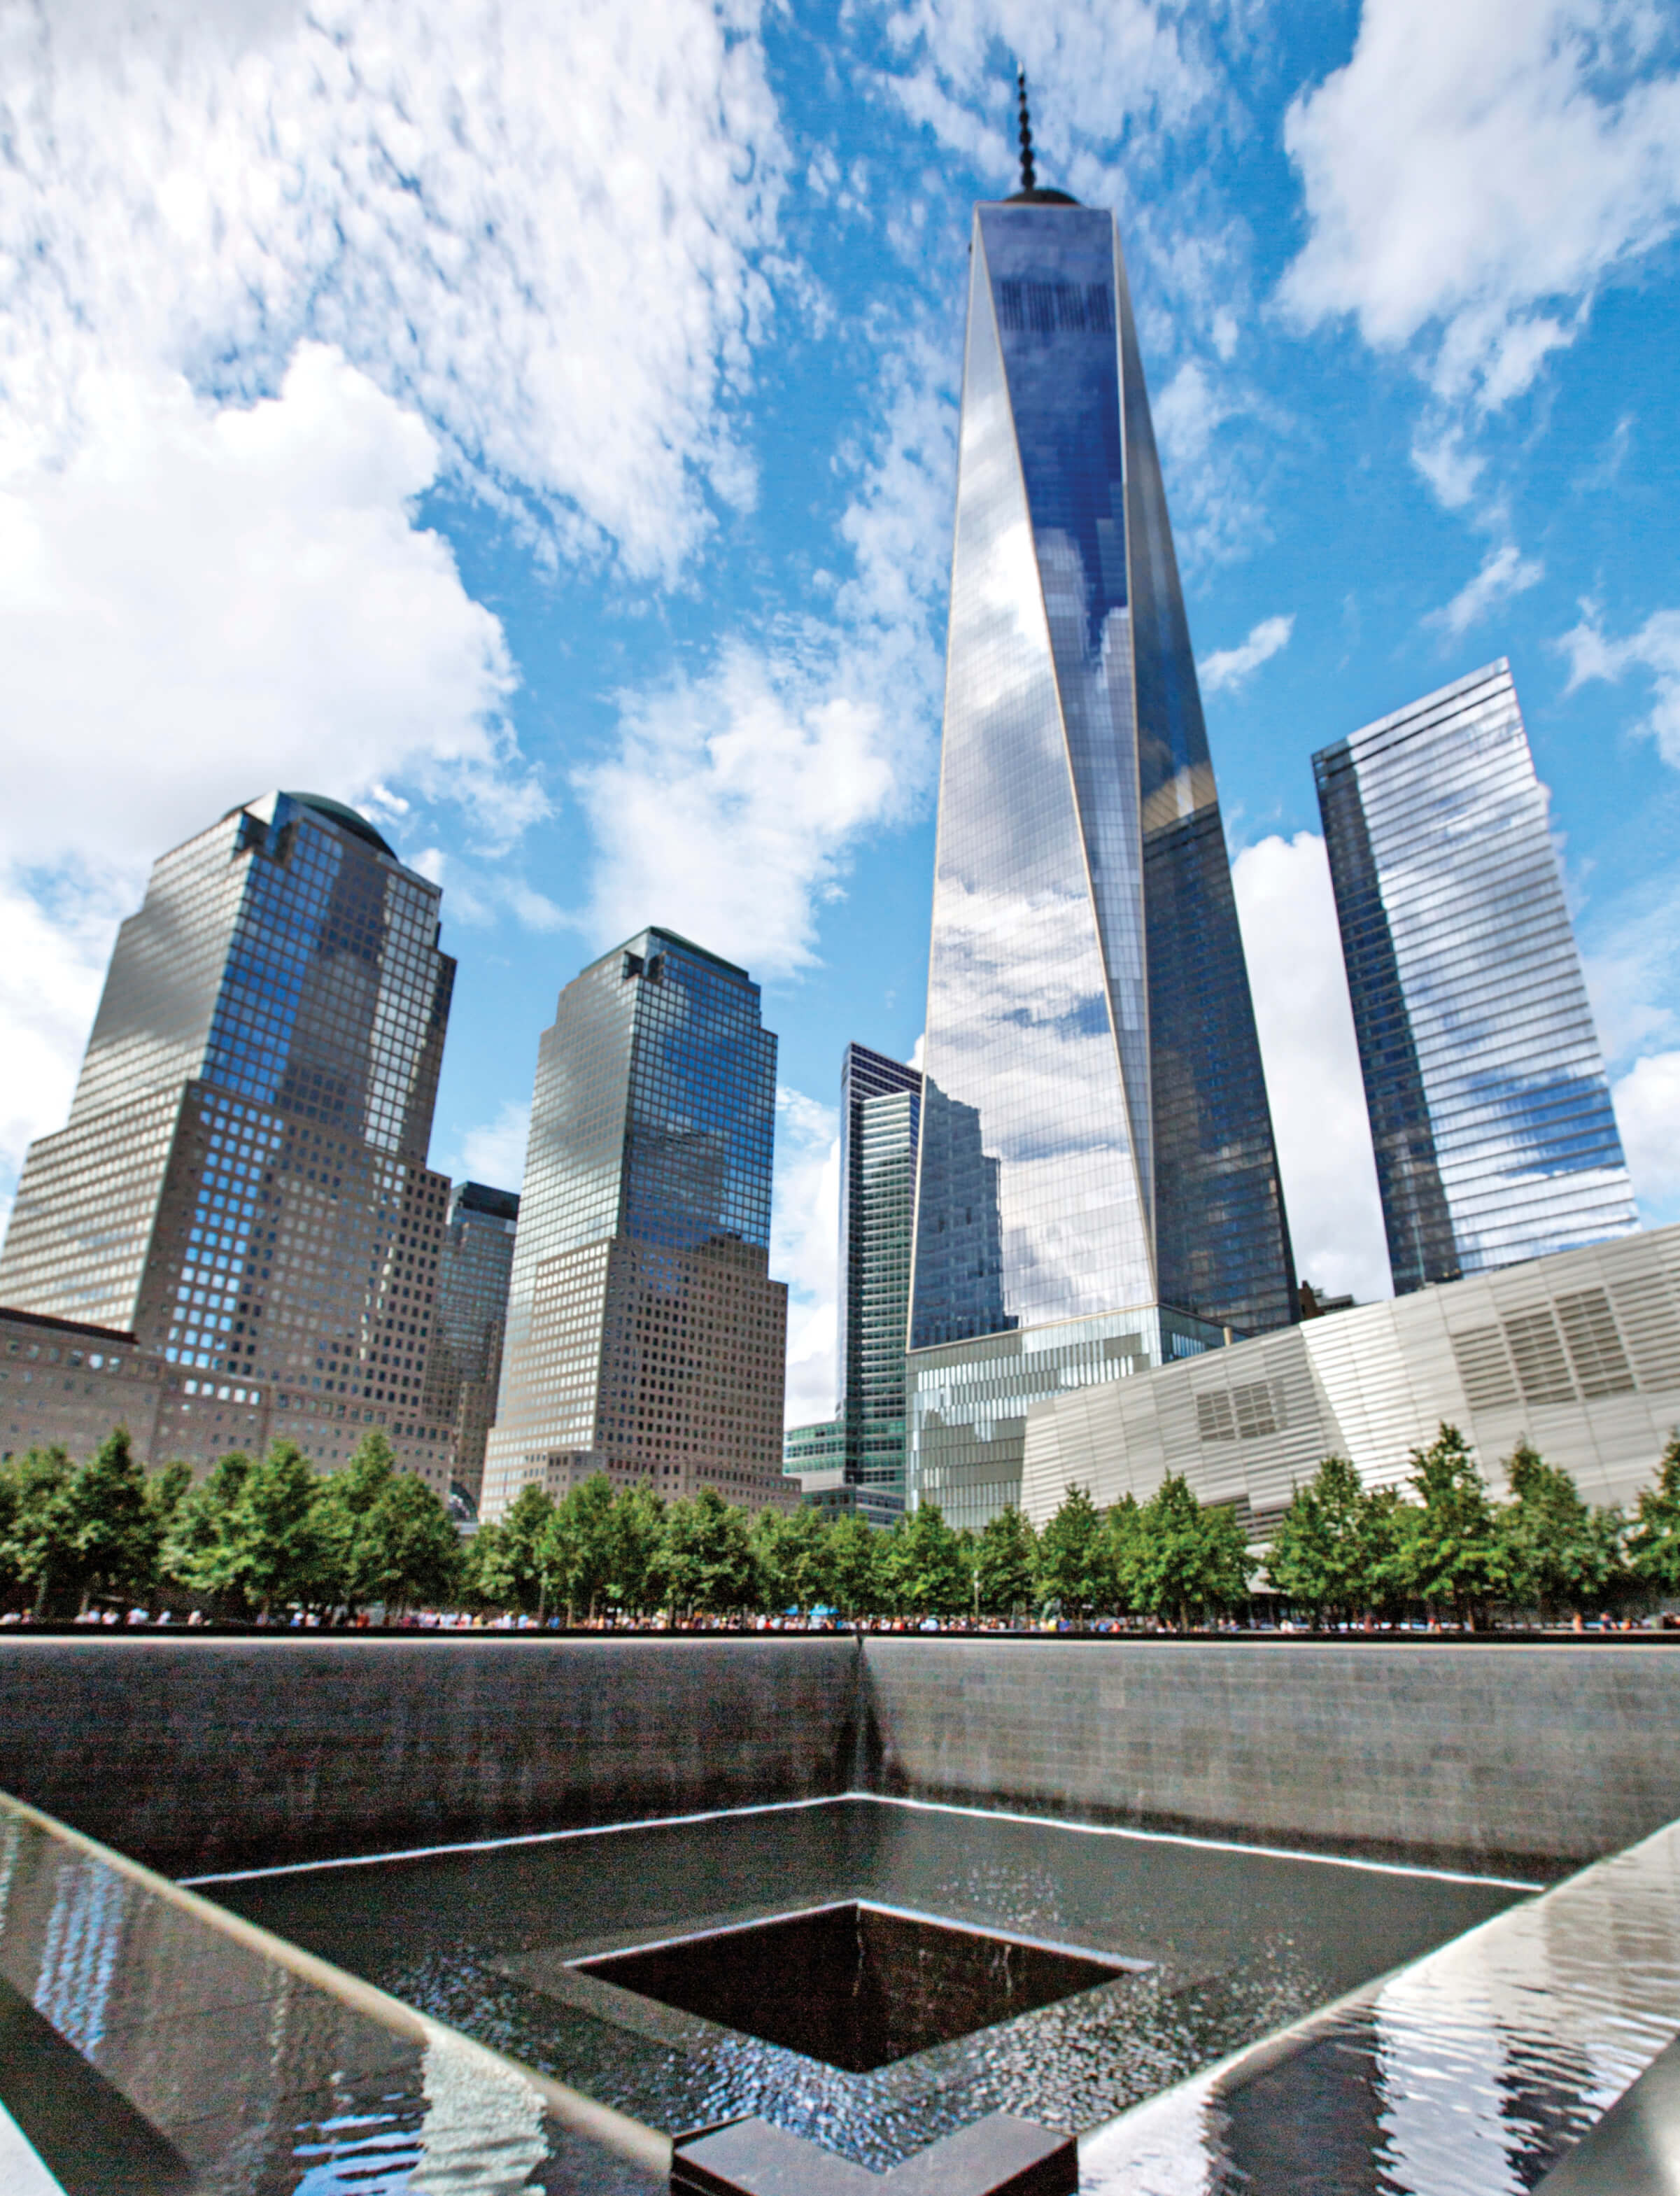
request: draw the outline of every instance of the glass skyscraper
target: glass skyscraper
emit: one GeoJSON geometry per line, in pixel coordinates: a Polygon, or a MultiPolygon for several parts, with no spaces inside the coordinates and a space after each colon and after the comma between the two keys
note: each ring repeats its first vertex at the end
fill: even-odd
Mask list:
{"type": "Polygon", "coordinates": [[[889,1526],[904,1509],[906,1450],[905,1353],[922,1079],[918,1071],[855,1043],[848,1045],[841,1065],[840,1280],[837,1329],[838,1414],[845,1428],[846,1473],[857,1510],[872,1523],[889,1526]]]}
{"type": "Polygon", "coordinates": [[[451,1429],[454,1483],[476,1508],[482,1492],[486,1440],[498,1397],[511,1271],[520,1203],[517,1194],[470,1181],[454,1186],[439,1256],[434,1344],[429,1362],[426,1406],[430,1416],[451,1429]]]}
{"type": "Polygon", "coordinates": [[[1016,1495],[1025,1407],[1060,1389],[1290,1321],[1296,1309],[1289,1241],[1231,878],[1123,260],[1113,217],[1031,184],[975,213],[962,399],[910,1337],[912,1491],[976,1523],[1016,1495]]]}
{"type": "Polygon", "coordinates": [[[1537,780],[1508,662],[1502,659],[1324,749],[1313,757],[1373,1140],[1394,1284],[1397,1293],[1631,1233],[1639,1224],[1549,828],[1546,794],[1537,780]]]}
{"type": "Polygon", "coordinates": [[[122,925],[66,1129],[31,1146],[0,1261],[0,1303],[131,1332],[171,1369],[158,1440],[195,1461],[289,1432],[324,1466],[343,1461],[370,1425],[387,1427],[402,1459],[442,1490],[447,1480],[449,1431],[426,1415],[424,1390],[447,1181],[425,1164],[456,963],[439,950],[439,887],[404,867],[379,833],[356,812],[322,796],[279,791],[234,810],[155,864],[142,909],[122,925]]]}
{"type": "Polygon", "coordinates": [[[709,1483],[736,1503],[785,1503],[795,1498],[781,1475],[787,1289],[767,1277],[777,1039],[761,1026],[759,987],[744,971],[669,931],[650,928],[586,968],[561,991],[555,1022],[540,1038],[529,1140],[513,1260],[499,1401],[486,1454],[482,1514],[499,1517],[526,1483],[562,1493],[596,1471],[677,1498],[709,1483]]]}

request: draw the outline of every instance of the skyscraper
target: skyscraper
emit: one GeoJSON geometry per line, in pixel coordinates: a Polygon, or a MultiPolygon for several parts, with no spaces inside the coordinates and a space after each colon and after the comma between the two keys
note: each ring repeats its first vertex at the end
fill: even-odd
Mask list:
{"type": "Polygon", "coordinates": [[[1639,1223],[1550,832],[1546,794],[1537,780],[1509,666],[1504,658],[1322,750],[1313,758],[1372,1134],[1392,1274],[1397,1293],[1634,1232],[1639,1223]]]}
{"type": "Polygon", "coordinates": [[[447,1481],[447,1431],[424,1415],[422,1401],[447,1182],[424,1164],[456,963],[438,949],[440,888],[403,866],[378,832],[355,812],[318,795],[280,792],[235,809],[156,863],[142,909],[122,925],[66,1128],[30,1147],[0,1263],[0,1303],[130,1332],[175,1369],[180,1404],[169,1425],[170,1453],[203,1458],[215,1403],[244,1407],[241,1441],[290,1432],[324,1465],[343,1461],[370,1425],[390,1428],[402,1459],[441,1488],[447,1481]]]}
{"type": "Polygon", "coordinates": [[[560,1493],[596,1471],[674,1498],[711,1484],[733,1502],[782,1504],[796,1499],[781,1475],[787,1289],[767,1277],[776,1038],[761,1026],[759,988],[743,970],[667,930],[649,928],[599,960],[565,986],[540,1048],[497,1416],[487,1445],[483,1515],[496,1518],[528,1482],[560,1493]]]}
{"type": "Polygon", "coordinates": [[[911,1330],[912,1490],[978,1523],[1018,1489],[1024,1409],[1036,1397],[1290,1320],[1296,1306],[1289,1241],[1231,878],[1123,260],[1112,217],[1036,186],[1023,102],[1023,189],[974,215],[959,456],[911,1330]]]}
{"type": "Polygon", "coordinates": [[[838,1415],[845,1429],[846,1472],[857,1509],[872,1523],[888,1525],[904,1509],[906,1445],[905,1347],[922,1079],[918,1071],[853,1043],[846,1047],[842,1066],[840,1124],[840,1283],[837,1328],[838,1415]]]}
{"type": "Polygon", "coordinates": [[[469,1181],[454,1187],[439,1257],[433,1347],[428,1364],[427,1416],[451,1430],[453,1478],[476,1506],[482,1493],[486,1439],[497,1402],[512,1258],[520,1201],[517,1194],[469,1181]]]}

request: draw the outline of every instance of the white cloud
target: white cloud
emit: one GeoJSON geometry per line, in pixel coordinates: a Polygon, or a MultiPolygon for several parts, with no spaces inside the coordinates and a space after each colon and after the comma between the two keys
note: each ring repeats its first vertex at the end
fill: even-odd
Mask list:
{"type": "Polygon", "coordinates": [[[784,156],[752,0],[645,0],[628,9],[605,0],[325,0],[213,9],[166,0],[160,8],[59,7],[15,18],[7,49],[7,189],[0,210],[0,361],[10,402],[9,445],[57,455],[80,440],[110,372],[184,371],[199,388],[270,389],[301,338],[326,338],[433,425],[451,453],[552,520],[568,547],[612,541],[632,570],[670,575],[705,534],[707,492],[739,501],[753,494],[752,468],[726,415],[746,384],[771,298],[758,263],[774,240],[784,156]]]}
{"type": "Polygon", "coordinates": [[[83,439],[61,464],[18,464],[0,488],[0,743],[8,757],[7,799],[0,806],[0,934],[33,941],[9,967],[0,1004],[12,1095],[1,1157],[14,1163],[22,1141],[57,1126],[90,1015],[93,982],[121,913],[138,902],[149,861],[234,805],[281,783],[372,801],[395,775],[426,796],[464,800],[491,834],[511,831],[543,806],[500,718],[513,678],[499,621],[467,596],[444,540],[412,523],[411,501],[434,477],[437,448],[427,428],[329,348],[303,347],[274,397],[248,407],[196,399],[179,377],[104,376],[83,439]]]}
{"type": "Polygon", "coordinates": [[[1288,840],[1274,835],[1242,851],[1233,865],[1234,883],[1297,1269],[1316,1286],[1367,1301],[1392,1294],[1370,1131],[1326,855],[1322,840],[1304,831],[1288,840]]]}
{"type": "Polygon", "coordinates": [[[777,1089],[777,1143],[771,1237],[771,1274],[790,1286],[786,1422],[791,1425],[832,1418],[835,1410],[839,1153],[838,1118],[835,1111],[788,1087],[777,1089]]]}
{"type": "Polygon", "coordinates": [[[1234,688],[1247,679],[1253,672],[1286,647],[1292,635],[1294,615],[1290,614],[1271,616],[1254,625],[1244,642],[1230,649],[1215,651],[1198,665],[1198,675],[1204,695],[1234,688]]]}
{"type": "Polygon", "coordinates": [[[518,1192],[522,1183],[530,1118],[529,1101],[505,1101],[492,1120],[468,1130],[461,1139],[459,1175],[491,1187],[518,1192]]]}
{"type": "Polygon", "coordinates": [[[233,804],[282,782],[361,800],[397,774],[427,795],[465,800],[493,829],[513,829],[542,809],[499,718],[514,678],[499,621],[467,596],[442,537],[413,526],[409,506],[435,477],[438,449],[426,426],[329,348],[302,347],[275,396],[247,407],[195,400],[182,379],[105,379],[97,417],[66,463],[16,468],[0,492],[0,648],[9,669],[0,696],[0,736],[9,758],[0,854],[34,863],[148,858],[233,804]]]}
{"type": "Polygon", "coordinates": [[[1527,388],[1548,351],[1571,340],[1596,285],[1672,233],[1680,213],[1680,78],[1650,69],[1664,43],[1661,11],[1628,0],[1365,0],[1350,61],[1290,105],[1285,142],[1302,176],[1311,233],[1282,285],[1284,302],[1304,324],[1351,314],[1371,344],[1394,348],[1429,333],[1429,374],[1439,396],[1492,410],[1527,388]]]}
{"type": "Polygon", "coordinates": [[[667,923],[764,976],[787,976],[814,964],[820,905],[841,892],[851,850],[863,834],[906,819],[930,786],[939,656],[933,625],[947,574],[955,409],[941,384],[938,359],[912,344],[892,367],[886,425],[878,447],[852,458],[860,477],[839,529],[853,554],[853,572],[834,589],[834,622],[786,627],[763,644],[730,640],[707,670],[621,695],[616,750],[578,769],[572,784],[592,827],[595,858],[590,901],[580,921],[600,944],[655,922],[667,923]]]}
{"type": "Polygon", "coordinates": [[[1613,1084],[1613,1098],[1630,1170],[1647,1224],[1654,1226],[1680,1220],[1680,1054],[1678,1049],[1644,1056],[1613,1084]]]}
{"type": "Polygon", "coordinates": [[[1539,562],[1523,558],[1514,544],[1507,543],[1489,551],[1476,575],[1440,610],[1431,614],[1426,622],[1439,626],[1454,637],[1462,635],[1498,604],[1533,587],[1544,577],[1544,567],[1539,562]]]}
{"type": "Polygon", "coordinates": [[[1419,435],[1411,451],[1413,464],[1424,477],[1442,506],[1451,510],[1461,509],[1470,502],[1486,465],[1485,458],[1464,448],[1462,429],[1437,423],[1432,432],[1419,435]]]}
{"type": "Polygon", "coordinates": [[[1630,668],[1648,673],[1654,689],[1654,704],[1640,727],[1654,740],[1666,763],[1680,769],[1680,610],[1666,610],[1654,613],[1637,633],[1619,642],[1606,639],[1592,606],[1584,604],[1581,621],[1558,644],[1570,659],[1570,692],[1591,679],[1619,680],[1630,668]]]}

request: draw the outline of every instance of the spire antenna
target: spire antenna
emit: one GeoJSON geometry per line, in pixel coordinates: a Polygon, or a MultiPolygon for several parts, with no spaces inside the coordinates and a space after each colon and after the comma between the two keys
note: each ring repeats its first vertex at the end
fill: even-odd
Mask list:
{"type": "Polygon", "coordinates": [[[1028,107],[1025,69],[1022,65],[1018,68],[1019,131],[1022,191],[1031,193],[1036,189],[1036,174],[1028,107]]]}

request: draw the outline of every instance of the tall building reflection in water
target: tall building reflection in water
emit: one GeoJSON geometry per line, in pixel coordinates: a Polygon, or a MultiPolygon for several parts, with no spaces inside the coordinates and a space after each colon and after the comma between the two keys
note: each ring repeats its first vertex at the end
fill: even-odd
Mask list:
{"type": "Polygon", "coordinates": [[[958,1523],[980,1523],[1019,1493],[1024,1412],[1031,1401],[1290,1322],[1296,1305],[1288,1234],[1231,878],[1123,261],[1113,217],[1036,186],[1023,102],[1023,189],[975,212],[961,417],[910,1335],[911,1499],[937,1500],[958,1523]]]}

